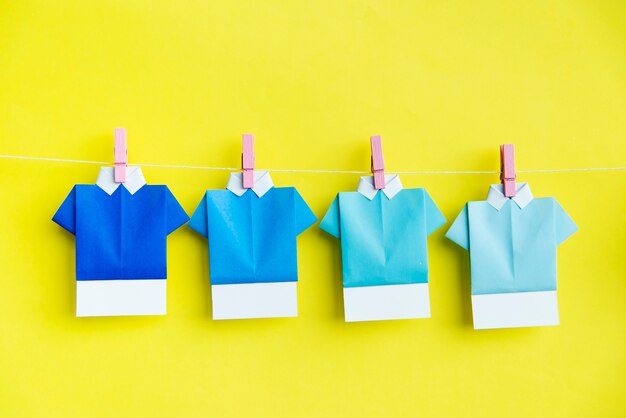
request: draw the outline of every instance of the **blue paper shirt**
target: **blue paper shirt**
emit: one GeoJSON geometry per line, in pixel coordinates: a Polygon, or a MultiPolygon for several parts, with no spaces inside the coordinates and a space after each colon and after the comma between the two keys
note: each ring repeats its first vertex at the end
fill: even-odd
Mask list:
{"type": "Polygon", "coordinates": [[[445,219],[425,189],[403,189],[390,199],[380,191],[370,200],[359,192],[342,192],[337,195],[320,224],[322,229],[341,240],[342,256],[343,282],[344,287],[349,287],[425,283],[428,281],[427,237],[445,223],[445,219]]]}
{"type": "Polygon", "coordinates": [[[316,222],[316,217],[294,187],[279,188],[272,187],[260,197],[251,190],[247,190],[240,197],[229,190],[208,190],[190,219],[189,226],[203,236],[208,238],[211,285],[230,284],[280,282],[293,282],[298,280],[296,236],[316,222]]]}
{"type": "Polygon", "coordinates": [[[557,289],[556,272],[556,247],[577,230],[576,225],[554,198],[531,198],[523,208],[510,199],[506,199],[499,210],[487,201],[468,202],[445,235],[463,248],[470,251],[471,287],[473,295],[517,292],[542,291],[552,291],[557,289]]]}
{"type": "Polygon", "coordinates": [[[170,233],[187,222],[189,218],[167,187],[163,185],[145,185],[132,194],[124,187],[120,186],[110,195],[96,185],[75,185],[54,216],[52,220],[76,236],[76,280],[143,279],[163,279],[167,278],[166,255],[166,237],[170,233]]]}

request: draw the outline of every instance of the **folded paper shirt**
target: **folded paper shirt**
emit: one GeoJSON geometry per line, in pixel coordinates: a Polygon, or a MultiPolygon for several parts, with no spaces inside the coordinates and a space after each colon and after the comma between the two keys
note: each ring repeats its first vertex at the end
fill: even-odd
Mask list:
{"type": "Polygon", "coordinates": [[[107,282],[122,280],[164,280],[167,276],[166,241],[167,235],[187,222],[188,216],[165,185],[147,185],[139,167],[129,167],[126,183],[115,183],[113,179],[113,168],[106,167],[101,169],[96,185],[75,185],[54,216],[52,220],[76,236],[76,279],[81,282],[102,281],[102,284],[84,284],[77,288],[77,298],[83,296],[102,308],[88,310],[89,302],[79,299],[77,313],[80,317],[84,307],[90,312],[89,316],[104,315],[132,315],[164,313],[165,299],[164,285],[158,284],[152,288],[149,283],[134,285],[107,282]],[[141,299],[140,288],[147,288],[145,294],[160,299],[154,303],[141,301],[147,308],[143,311],[132,306],[134,298],[125,296],[131,291],[141,299]],[[98,295],[108,300],[104,302],[92,299],[98,295]],[[99,291],[90,291],[92,286],[99,291]]]}
{"type": "Polygon", "coordinates": [[[213,288],[213,314],[215,319],[227,319],[297,315],[295,286],[272,286],[277,283],[298,281],[296,237],[315,222],[316,217],[294,187],[275,188],[268,172],[255,170],[255,186],[251,189],[242,188],[241,173],[232,173],[226,190],[207,190],[191,218],[189,226],[208,239],[211,284],[213,288]],[[258,300],[250,299],[251,289],[255,290],[258,300]],[[232,286],[244,284],[266,284],[263,286],[232,286]],[[245,300],[239,310],[234,304],[245,300]],[[231,286],[222,289],[214,286],[231,286]]]}
{"type": "Polygon", "coordinates": [[[430,310],[422,305],[428,302],[428,286],[412,286],[428,283],[427,237],[445,223],[445,218],[424,188],[404,189],[398,175],[385,175],[386,185],[381,191],[374,189],[372,177],[368,176],[362,177],[357,192],[342,192],[337,195],[320,224],[320,228],[341,240],[343,283],[346,320],[396,319],[426,317],[430,316],[430,310]],[[367,291],[350,292],[348,288],[373,287],[367,291]],[[364,313],[362,306],[370,306],[370,312],[364,313]],[[408,299],[405,292],[413,292],[414,296],[408,299]],[[377,296],[379,301],[373,301],[377,296]]]}
{"type": "Polygon", "coordinates": [[[548,325],[558,325],[558,311],[556,307],[556,295],[547,297],[542,293],[533,294],[533,292],[557,292],[556,248],[577,230],[576,225],[554,198],[534,198],[527,183],[516,183],[517,193],[513,198],[504,197],[501,184],[491,185],[486,201],[467,202],[445,236],[470,252],[471,288],[474,307],[474,328],[488,328],[548,325]],[[493,295],[490,297],[478,297],[481,295],[493,295]],[[501,318],[496,321],[493,316],[501,318]],[[519,295],[511,298],[514,293],[519,295]],[[496,295],[505,295],[500,298],[496,295]]]}

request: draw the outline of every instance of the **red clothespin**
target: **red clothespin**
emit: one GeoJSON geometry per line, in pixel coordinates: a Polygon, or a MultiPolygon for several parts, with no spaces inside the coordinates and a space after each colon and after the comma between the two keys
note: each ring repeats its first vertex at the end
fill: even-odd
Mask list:
{"type": "Polygon", "coordinates": [[[243,134],[243,147],[242,160],[243,182],[243,188],[250,188],[254,187],[254,166],[255,162],[254,149],[254,134],[243,134]]]}
{"type": "Polygon", "coordinates": [[[374,185],[375,189],[379,190],[385,188],[384,163],[383,155],[382,150],[382,143],[381,136],[371,136],[371,151],[372,155],[371,160],[371,169],[373,174],[374,180],[374,185]]]}
{"type": "Polygon", "coordinates": [[[500,178],[502,182],[505,196],[508,197],[514,197],[516,193],[516,187],[515,183],[516,175],[514,159],[514,144],[505,144],[500,146],[501,170],[500,178]]]}
{"type": "Polygon", "coordinates": [[[114,181],[117,183],[122,183],[126,181],[126,177],[127,157],[128,154],[127,149],[126,132],[125,128],[115,128],[114,133],[114,181]]]}

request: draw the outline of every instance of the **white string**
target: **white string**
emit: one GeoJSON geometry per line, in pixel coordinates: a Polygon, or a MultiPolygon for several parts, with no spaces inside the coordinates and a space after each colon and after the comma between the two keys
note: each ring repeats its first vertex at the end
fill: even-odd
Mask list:
{"type": "MultiPolygon", "coordinates": [[[[0,155],[0,159],[6,159],[63,163],[102,165],[114,166],[112,162],[106,162],[98,161],[54,158],[12,155],[0,155]]],[[[519,173],[556,173],[579,172],[618,171],[626,171],[626,167],[583,167],[581,168],[515,170],[519,173]]],[[[498,174],[501,172],[499,171],[445,170],[437,171],[394,171],[395,174],[410,175],[475,175],[498,174]]],[[[240,171],[242,168],[232,167],[217,167],[207,166],[185,165],[157,164],[132,164],[132,166],[159,168],[188,169],[218,171],[240,171]]],[[[266,169],[272,172],[299,173],[343,174],[370,174],[370,171],[343,170],[325,170],[303,169],[266,169]]]]}

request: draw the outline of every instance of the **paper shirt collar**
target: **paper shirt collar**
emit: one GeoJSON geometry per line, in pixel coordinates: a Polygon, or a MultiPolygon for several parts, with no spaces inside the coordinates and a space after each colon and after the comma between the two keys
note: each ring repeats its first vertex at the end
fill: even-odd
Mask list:
{"type": "MultiPolygon", "coordinates": [[[[254,171],[254,186],[252,190],[259,198],[268,192],[274,185],[270,175],[267,171],[254,171]]],[[[234,172],[236,173],[231,173],[226,188],[236,195],[241,196],[249,189],[243,188],[242,172],[234,172]]]]}
{"type": "MultiPolygon", "coordinates": [[[[399,177],[397,174],[392,174],[388,175],[385,175],[385,188],[381,189],[382,191],[390,200],[403,189],[403,187],[399,177]]],[[[376,195],[378,191],[374,186],[373,176],[362,176],[360,179],[357,191],[370,200],[372,200],[376,195]]]]}
{"type": "Polygon", "coordinates": [[[125,187],[131,195],[134,194],[146,184],[146,181],[140,168],[135,166],[128,166],[126,170],[126,181],[123,183],[116,183],[114,180],[114,167],[101,167],[95,184],[108,194],[112,195],[121,184],[125,187]]]}
{"type": "Polygon", "coordinates": [[[494,184],[490,186],[486,201],[492,206],[499,211],[503,207],[507,200],[513,200],[522,210],[526,206],[533,200],[533,196],[531,192],[530,187],[527,183],[516,183],[516,192],[515,196],[508,198],[504,196],[502,184],[494,184]]]}

